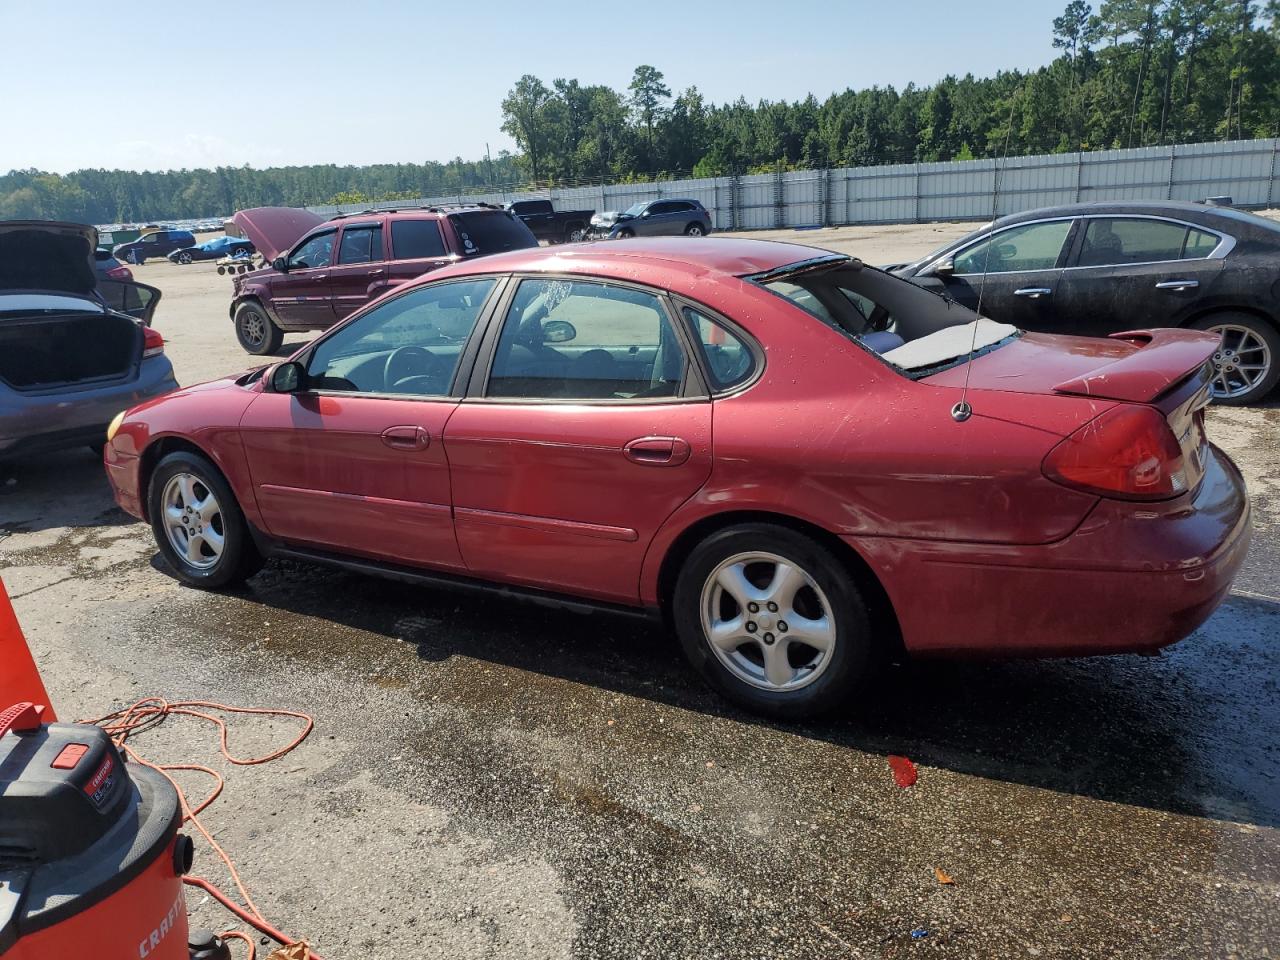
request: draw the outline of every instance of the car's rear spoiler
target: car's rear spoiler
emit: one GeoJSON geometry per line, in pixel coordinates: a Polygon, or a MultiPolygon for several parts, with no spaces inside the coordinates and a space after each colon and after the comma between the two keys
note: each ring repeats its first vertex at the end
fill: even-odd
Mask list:
{"type": "Polygon", "coordinates": [[[1139,348],[1122,358],[1109,362],[1080,376],[1055,385],[1054,392],[1142,403],[1153,401],[1202,367],[1215,354],[1220,342],[1218,335],[1204,331],[1176,329],[1151,329],[1112,334],[1112,338],[1130,343],[1139,348]]]}

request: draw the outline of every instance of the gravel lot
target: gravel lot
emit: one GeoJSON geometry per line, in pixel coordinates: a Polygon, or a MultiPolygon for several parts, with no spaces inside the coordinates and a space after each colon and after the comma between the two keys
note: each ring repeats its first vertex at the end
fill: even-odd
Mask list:
{"type": "MultiPolygon", "coordinates": [[[[156,557],[149,530],[114,508],[99,463],[76,450],[0,471],[0,567],[62,717],[95,716],[146,695],[289,707],[315,714],[318,728],[300,750],[265,768],[224,765],[210,731],[180,718],[137,742],[152,759],[206,763],[225,771],[229,787],[204,820],[236,858],[260,908],[334,958],[949,957],[1267,957],[1280,955],[1280,575],[1280,402],[1259,410],[1211,409],[1211,436],[1242,464],[1256,501],[1255,546],[1234,595],[1199,633],[1161,656],[896,667],[862,717],[793,727],[763,723],[714,699],[687,673],[674,642],[645,625],[395,584],[298,564],[272,563],[241,592],[208,595],[178,586],[156,557]],[[896,789],[885,756],[901,753],[920,765],[916,787],[896,789]]],[[[156,318],[183,384],[248,367],[226,316],[231,282],[206,264],[151,263],[134,273],[165,292],[156,318]]],[[[969,224],[798,231],[784,238],[856,253],[872,263],[911,258],[969,230],[969,224]]],[[[232,750],[263,753],[292,734],[284,722],[235,720],[232,750]]],[[[195,924],[224,928],[229,919],[198,893],[187,893],[195,924]]],[[[198,849],[197,871],[226,883],[211,856],[198,849]]],[[[208,786],[192,774],[191,794],[208,786]]]]}

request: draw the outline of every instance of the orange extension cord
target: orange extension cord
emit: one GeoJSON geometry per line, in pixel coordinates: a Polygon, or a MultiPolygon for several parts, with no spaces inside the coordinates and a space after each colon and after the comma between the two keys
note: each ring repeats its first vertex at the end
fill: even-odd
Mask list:
{"type": "MultiPolygon", "coordinates": [[[[225,779],[215,770],[199,764],[153,764],[142,757],[126,742],[131,736],[160,724],[169,716],[180,715],[195,717],[216,726],[220,732],[220,751],[229,763],[243,766],[263,764],[284,756],[299,746],[312,731],[315,722],[308,714],[282,709],[235,707],[209,701],[194,700],[170,702],[158,697],[141,699],[129,707],[86,722],[103,727],[117,745],[131,760],[161,773],[177,790],[183,813],[183,822],[191,824],[203,837],[226,866],[244,903],[240,905],[203,877],[183,876],[183,883],[203,890],[244,921],[281,944],[291,946],[298,942],[284,934],[269,923],[252,900],[231,858],[197,818],[221,794],[225,779]],[[214,710],[226,713],[292,717],[304,722],[302,732],[282,748],[262,757],[240,758],[229,752],[226,720],[203,710],[214,710]],[[215,780],[213,791],[193,808],[181,787],[168,772],[178,770],[203,772],[215,780]]],[[[248,960],[255,960],[256,948],[252,937],[238,931],[223,931],[220,937],[243,940],[248,946],[248,960]]],[[[324,960],[312,950],[311,960],[324,960]]]]}

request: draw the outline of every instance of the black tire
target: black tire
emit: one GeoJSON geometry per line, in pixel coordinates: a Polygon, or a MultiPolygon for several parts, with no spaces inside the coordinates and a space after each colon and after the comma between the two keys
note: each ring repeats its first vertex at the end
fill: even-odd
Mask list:
{"type": "Polygon", "coordinates": [[[703,224],[699,222],[692,222],[686,228],[685,235],[690,236],[705,236],[707,232],[703,224]]]}
{"type": "Polygon", "coordinates": [[[581,242],[587,238],[587,229],[582,223],[576,223],[567,226],[563,240],[564,243],[572,243],[581,242]]]}
{"type": "Polygon", "coordinates": [[[635,234],[634,231],[628,228],[624,228],[618,231],[617,236],[620,239],[625,239],[634,238],[635,234]]]}
{"type": "MultiPolygon", "coordinates": [[[[714,689],[735,703],[751,711],[780,719],[797,719],[819,715],[850,705],[870,678],[877,662],[866,604],[847,569],[828,549],[806,536],[787,528],[761,522],[733,526],[715,533],[694,548],[680,570],[671,601],[671,615],[682,646],[691,664],[714,689]],[[820,603],[825,599],[835,636],[826,663],[812,680],[796,689],[771,690],[750,682],[729,667],[713,649],[703,625],[703,602],[711,588],[709,580],[721,565],[734,558],[753,553],[768,553],[804,570],[825,597],[810,591],[809,596],[820,603]]],[[[754,648],[763,662],[764,642],[775,643],[770,632],[754,648]]],[[[749,657],[753,644],[746,643],[728,657],[741,659],[744,647],[749,657]]],[[[772,629],[788,630],[787,624],[774,619],[772,629]]],[[[801,643],[797,651],[802,659],[810,648],[801,643]]],[[[741,611],[744,618],[758,616],[741,611]]],[[[787,643],[777,649],[791,651],[787,643]]],[[[772,616],[762,610],[758,617],[772,616]]]]}
{"type": "Polygon", "coordinates": [[[177,262],[180,264],[186,265],[193,262],[191,254],[188,252],[184,251],[177,254],[177,262]]]}
{"type": "Polygon", "coordinates": [[[203,456],[181,450],[165,456],[153,471],[147,493],[148,514],[159,551],[181,581],[194,587],[215,589],[241,582],[259,570],[264,560],[257,550],[233,492],[217,468],[203,456]],[[210,529],[221,534],[223,545],[216,561],[206,567],[195,566],[176,550],[166,530],[166,505],[164,495],[169,482],[181,474],[194,478],[196,490],[211,493],[220,509],[218,518],[209,520],[210,529]]]}
{"type": "MultiPolygon", "coordinates": [[[[1214,404],[1234,406],[1249,405],[1263,400],[1280,382],[1280,332],[1275,325],[1252,314],[1233,311],[1222,311],[1199,318],[1191,324],[1196,329],[1209,330],[1225,327],[1247,330],[1264,349],[1255,348],[1242,356],[1220,354],[1214,358],[1215,367],[1222,373],[1224,364],[1265,360],[1267,367],[1250,387],[1244,388],[1243,382],[1237,385],[1233,377],[1242,376],[1239,372],[1228,368],[1226,380],[1228,387],[1233,388],[1230,395],[1224,395],[1219,386],[1222,381],[1214,380],[1214,404]]],[[[1222,345],[1231,348],[1240,342],[1238,333],[1222,345]]]]}
{"type": "Polygon", "coordinates": [[[237,338],[242,348],[252,355],[263,356],[275,353],[281,346],[284,335],[282,330],[275,324],[262,306],[255,301],[246,301],[236,309],[234,322],[237,338]]]}

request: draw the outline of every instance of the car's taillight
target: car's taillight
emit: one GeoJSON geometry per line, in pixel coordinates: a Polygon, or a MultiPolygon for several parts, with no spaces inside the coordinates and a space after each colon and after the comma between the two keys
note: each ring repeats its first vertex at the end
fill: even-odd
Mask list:
{"type": "Polygon", "coordinates": [[[1172,498],[1186,492],[1187,482],[1183,452],[1167,421],[1157,410],[1144,406],[1125,405],[1115,407],[1086,424],[1058,444],[1045,458],[1042,468],[1048,478],[1068,486],[1109,497],[1140,500],[1155,500],[1172,498]]]}
{"type": "Polygon", "coordinates": [[[164,350],[164,340],[161,334],[156,330],[147,326],[144,330],[144,343],[143,358],[151,357],[161,355],[164,350]]]}
{"type": "Polygon", "coordinates": [[[109,269],[106,274],[107,278],[115,280],[132,280],[132,273],[128,267],[122,265],[109,269]]]}

